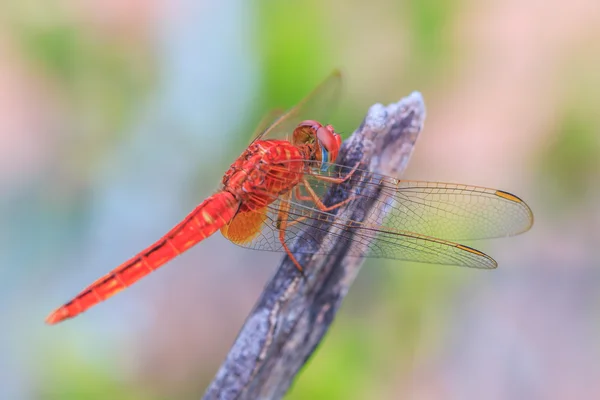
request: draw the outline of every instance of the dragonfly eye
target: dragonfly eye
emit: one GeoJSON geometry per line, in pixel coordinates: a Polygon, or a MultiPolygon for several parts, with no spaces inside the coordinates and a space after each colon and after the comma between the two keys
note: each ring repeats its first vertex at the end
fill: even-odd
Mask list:
{"type": "Polygon", "coordinates": [[[332,163],[336,160],[339,150],[341,146],[341,137],[336,133],[331,125],[324,126],[320,127],[317,131],[317,137],[321,151],[322,170],[326,170],[328,167],[328,163],[332,163]]]}

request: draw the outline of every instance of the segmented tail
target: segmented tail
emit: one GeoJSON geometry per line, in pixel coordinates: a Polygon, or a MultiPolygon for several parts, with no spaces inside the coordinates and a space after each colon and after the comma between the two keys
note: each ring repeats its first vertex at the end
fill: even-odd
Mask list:
{"type": "Polygon", "coordinates": [[[70,301],[57,309],[47,317],[46,323],[54,324],[66,319],[74,317],[91,307],[105,300],[134,283],[199,242],[211,235],[229,222],[237,211],[239,204],[231,193],[223,191],[215,194],[196,207],[185,219],[173,228],[159,240],[90,285],[70,301]]]}

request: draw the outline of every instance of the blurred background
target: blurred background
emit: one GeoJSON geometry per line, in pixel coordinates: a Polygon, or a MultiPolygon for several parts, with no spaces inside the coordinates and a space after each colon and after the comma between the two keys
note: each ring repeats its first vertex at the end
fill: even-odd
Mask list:
{"type": "Polygon", "coordinates": [[[529,202],[537,218],[533,230],[521,236],[475,244],[496,258],[501,268],[487,271],[376,260],[366,262],[328,335],[290,390],[287,399],[600,399],[600,206],[600,4],[599,0],[493,1],[458,0],[348,1],[144,0],[3,0],[0,11],[0,399],[200,399],[281,256],[238,248],[217,234],[141,282],[77,318],[52,327],[42,323],[48,312],[165,233],[218,187],[222,174],[247,145],[256,124],[269,108],[294,105],[336,66],[345,72],[345,95],[332,123],[348,138],[371,104],[393,102],[415,90],[423,92],[429,115],[405,177],[489,186],[514,192],[529,202]]]}

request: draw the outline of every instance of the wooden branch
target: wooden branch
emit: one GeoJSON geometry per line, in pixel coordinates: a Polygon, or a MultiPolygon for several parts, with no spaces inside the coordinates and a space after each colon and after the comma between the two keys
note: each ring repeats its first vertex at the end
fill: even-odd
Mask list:
{"type": "MultiPolygon", "coordinates": [[[[347,256],[348,243],[353,241],[352,228],[341,228],[342,224],[326,227],[320,226],[313,225],[305,232],[323,243],[335,229],[336,237],[348,238],[335,245],[327,255],[310,255],[298,253],[299,245],[292,249],[306,272],[306,277],[302,277],[287,256],[283,259],[277,272],[265,288],[260,298],[243,326],[225,361],[202,399],[279,399],[284,396],[296,375],[314,351],[326,332],[358,272],[363,260],[359,258],[347,256]]],[[[362,124],[343,145],[337,163],[351,167],[359,161],[368,172],[398,177],[406,168],[416,140],[423,126],[425,115],[425,108],[421,95],[416,92],[398,102],[385,107],[380,104],[372,106],[362,124]]],[[[359,179],[353,179],[325,195],[325,204],[336,204],[357,191],[369,194],[350,202],[346,207],[340,209],[338,216],[341,220],[349,218],[361,222],[368,216],[376,201],[381,201],[384,194],[378,185],[361,185],[359,179]]],[[[351,246],[361,246],[360,241],[356,240],[351,246]]]]}

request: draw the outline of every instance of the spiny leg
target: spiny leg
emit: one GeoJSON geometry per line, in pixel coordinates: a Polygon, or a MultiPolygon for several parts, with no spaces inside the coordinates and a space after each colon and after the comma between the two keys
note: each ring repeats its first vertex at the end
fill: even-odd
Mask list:
{"type": "Polygon", "coordinates": [[[338,208],[345,204],[346,204],[355,198],[355,196],[351,196],[344,200],[331,206],[325,206],[308,181],[303,176],[302,181],[303,183],[309,193],[311,199],[315,204],[321,211],[330,211],[334,209],[338,208]]]}
{"type": "Polygon", "coordinates": [[[304,277],[306,277],[303,269],[287,245],[285,241],[285,231],[288,225],[287,219],[289,215],[289,202],[291,198],[291,191],[281,197],[280,205],[278,215],[277,226],[279,230],[279,239],[285,251],[291,260],[302,275],[304,277]]]}
{"type": "Polygon", "coordinates": [[[312,199],[312,197],[303,195],[300,190],[300,186],[298,184],[295,189],[295,195],[297,200],[304,201],[311,201],[312,199]]]}
{"type": "MultiPolygon", "coordinates": [[[[281,200],[278,213],[277,227],[279,230],[279,239],[286,253],[303,276],[305,276],[304,270],[290,250],[285,241],[285,230],[290,227],[307,219],[308,216],[300,217],[288,223],[289,211],[290,207],[289,202],[293,193],[290,190],[281,200]]],[[[304,185],[309,192],[308,196],[303,195],[298,186],[295,189],[295,194],[297,199],[303,201],[313,201],[321,211],[330,211],[339,208],[354,199],[354,196],[335,204],[331,206],[325,206],[321,200],[305,178],[302,179],[304,185]]],[[[317,179],[338,184],[345,182],[354,174],[361,162],[357,162],[350,172],[341,178],[324,177],[319,175],[312,175],[317,179]]]]}
{"type": "Polygon", "coordinates": [[[310,173],[310,175],[314,177],[315,179],[328,182],[339,184],[344,182],[351,178],[351,177],[355,172],[360,164],[359,160],[354,166],[351,171],[346,174],[346,176],[339,178],[328,177],[316,174],[314,174],[310,173]]]}

